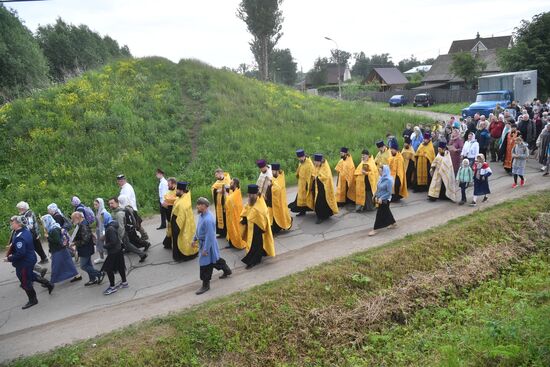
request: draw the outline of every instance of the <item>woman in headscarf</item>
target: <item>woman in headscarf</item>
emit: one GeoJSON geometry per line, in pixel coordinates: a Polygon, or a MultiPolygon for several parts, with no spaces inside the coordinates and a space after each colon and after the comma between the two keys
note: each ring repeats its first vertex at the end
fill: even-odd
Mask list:
{"type": "Polygon", "coordinates": [[[51,267],[51,283],[57,283],[72,278],[71,283],[82,279],[77,270],[74,264],[70,253],[66,246],[64,246],[62,240],[61,227],[49,213],[41,218],[44,225],[52,260],[51,267]]]}
{"type": "Polygon", "coordinates": [[[420,126],[415,126],[412,134],[410,138],[411,140],[411,144],[415,152],[423,141],[423,135],[421,129],[418,127],[420,126]]]}
{"type": "Polygon", "coordinates": [[[451,134],[450,139],[447,145],[447,148],[450,154],[453,165],[455,175],[457,174],[461,164],[461,154],[464,143],[460,131],[460,126],[458,122],[456,123],[459,126],[453,126],[451,134]]]}
{"type": "MultiPolygon", "coordinates": [[[[72,226],[72,224],[69,220],[65,218],[64,214],[62,212],[55,203],[51,203],[51,204],[47,206],[47,211],[60,226],[61,227],[62,241],[64,246],[67,246],[69,244],[70,238],[68,231],[72,226]]],[[[70,249],[69,247],[69,251],[71,251],[70,249]]]]}
{"type": "Polygon", "coordinates": [[[384,165],[380,170],[381,174],[377,184],[377,189],[375,195],[375,200],[378,206],[376,217],[373,230],[368,233],[369,236],[374,236],[377,232],[378,229],[389,227],[394,229],[397,225],[390,208],[393,186],[393,179],[388,165],[384,165]]]}
{"type": "Polygon", "coordinates": [[[98,252],[100,257],[98,259],[94,260],[94,264],[99,264],[104,262],[105,250],[104,252],[105,230],[104,222],[111,222],[112,218],[109,212],[105,209],[104,200],[101,198],[96,198],[94,202],[94,207],[96,210],[96,224],[97,222],[96,231],[96,249],[98,252]]]}
{"type": "Polygon", "coordinates": [[[103,264],[101,271],[106,273],[108,277],[110,285],[104,292],[104,295],[109,295],[117,291],[122,288],[128,288],[128,282],[127,284],[125,261],[122,249],[122,241],[118,234],[119,223],[111,218],[106,217],[104,221],[105,237],[104,247],[107,252],[107,256],[105,261],[103,264]],[[115,286],[115,272],[118,272],[121,278],[121,283],[115,286]]]}
{"type": "Polygon", "coordinates": [[[488,179],[492,174],[492,171],[485,159],[484,154],[477,154],[476,161],[473,166],[474,176],[474,187],[473,200],[470,206],[477,206],[477,197],[483,196],[482,202],[486,202],[488,199],[487,195],[490,194],[490,191],[488,179]]]}

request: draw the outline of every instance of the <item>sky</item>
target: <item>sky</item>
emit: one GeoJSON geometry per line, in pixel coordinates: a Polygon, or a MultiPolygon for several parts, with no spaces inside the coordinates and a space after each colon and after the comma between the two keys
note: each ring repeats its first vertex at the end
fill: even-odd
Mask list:
{"type": "MultiPolygon", "coordinates": [[[[299,69],[308,71],[318,56],[328,57],[335,44],[323,38],[328,37],[336,40],[339,49],[353,53],[363,51],[367,54],[389,53],[395,63],[413,54],[420,60],[446,53],[453,40],[474,38],[478,31],[482,37],[510,35],[523,19],[530,20],[533,15],[549,10],[549,0],[417,0],[368,1],[364,0],[284,0],[282,4],[284,34],[276,47],[290,49],[299,69]]],[[[239,0],[49,0],[41,2],[12,3],[7,6],[16,10],[27,27],[34,32],[38,26],[54,23],[58,17],[72,24],[84,24],[103,35],[108,34],[122,45],[127,44],[134,56],[163,56],[175,62],[183,58],[198,59],[217,67],[227,66],[233,68],[242,63],[252,64],[254,60],[248,44],[251,38],[244,23],[236,15],[239,0]]]]}

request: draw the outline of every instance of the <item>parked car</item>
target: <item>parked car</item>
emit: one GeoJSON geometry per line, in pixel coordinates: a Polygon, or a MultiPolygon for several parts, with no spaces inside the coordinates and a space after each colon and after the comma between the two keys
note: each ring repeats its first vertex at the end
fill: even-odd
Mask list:
{"type": "Polygon", "coordinates": [[[423,93],[415,95],[414,99],[413,104],[414,107],[421,106],[428,107],[434,104],[435,102],[433,96],[429,93],[423,93]]]}
{"type": "Polygon", "coordinates": [[[402,106],[407,104],[407,100],[405,96],[403,95],[393,95],[389,100],[389,105],[390,107],[397,106],[402,106]]]}

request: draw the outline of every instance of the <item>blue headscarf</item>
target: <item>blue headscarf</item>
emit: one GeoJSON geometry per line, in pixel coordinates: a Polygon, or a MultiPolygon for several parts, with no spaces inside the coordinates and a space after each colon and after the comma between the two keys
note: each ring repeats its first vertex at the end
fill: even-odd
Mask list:
{"type": "MultiPolygon", "coordinates": [[[[104,215],[104,223],[103,221],[104,227],[106,227],[111,223],[113,222],[112,216],[110,215],[104,215]]],[[[110,213],[106,212],[104,213],[108,214],[110,213]]]]}
{"type": "Polygon", "coordinates": [[[63,216],[63,215],[62,211],[58,208],[57,204],[53,203],[47,206],[48,213],[49,212],[58,213],[63,216]]]}
{"type": "Polygon", "coordinates": [[[47,214],[43,216],[42,215],[41,219],[48,233],[53,230],[53,229],[58,228],[60,229],[61,227],[50,214],[47,214]]]}
{"type": "Polygon", "coordinates": [[[390,169],[388,165],[383,165],[382,169],[382,173],[379,179],[378,185],[385,184],[390,181],[390,185],[393,186],[393,178],[391,175],[390,169]]]}

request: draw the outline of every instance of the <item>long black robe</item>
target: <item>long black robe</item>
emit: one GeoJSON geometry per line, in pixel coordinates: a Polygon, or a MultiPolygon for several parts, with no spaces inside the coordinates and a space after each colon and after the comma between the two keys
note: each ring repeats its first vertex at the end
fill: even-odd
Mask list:
{"type": "Polygon", "coordinates": [[[172,255],[174,260],[179,262],[192,260],[198,256],[198,253],[189,256],[185,255],[179,250],[178,241],[180,230],[179,226],[177,224],[177,215],[171,215],[170,224],[171,222],[171,239],[172,255]]]}
{"type": "Polygon", "coordinates": [[[326,219],[334,214],[328,203],[326,199],[326,194],[325,189],[323,184],[319,178],[317,178],[314,188],[318,190],[317,199],[315,203],[315,213],[319,219],[326,219]]]}
{"type": "Polygon", "coordinates": [[[241,261],[249,266],[253,266],[259,264],[261,261],[263,256],[268,256],[263,248],[263,236],[262,238],[263,233],[259,226],[254,223],[254,227],[251,247],[249,251],[246,255],[241,261]]]}

